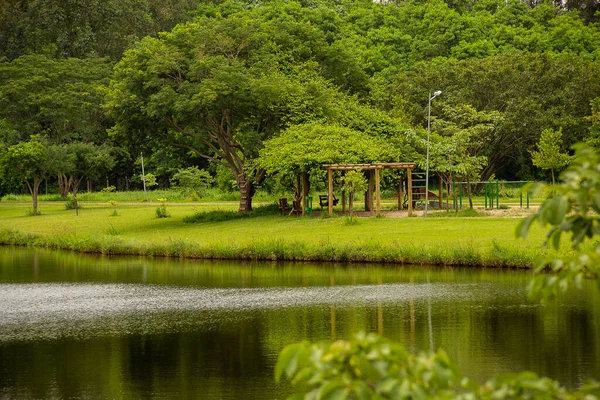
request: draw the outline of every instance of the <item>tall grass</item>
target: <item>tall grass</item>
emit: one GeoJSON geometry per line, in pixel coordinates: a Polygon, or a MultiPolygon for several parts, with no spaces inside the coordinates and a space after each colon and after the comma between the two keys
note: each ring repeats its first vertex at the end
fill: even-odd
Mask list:
{"type": "Polygon", "coordinates": [[[360,243],[334,243],[330,242],[312,243],[300,241],[287,241],[280,238],[260,239],[247,243],[238,244],[234,242],[202,244],[187,240],[174,238],[141,242],[122,238],[116,230],[110,231],[106,234],[83,237],[72,234],[49,236],[23,233],[3,228],[0,232],[0,245],[24,245],[108,255],[132,255],[208,259],[220,259],[290,261],[364,262],[456,266],[472,266],[529,268],[534,259],[544,254],[542,250],[519,246],[505,245],[495,242],[492,248],[484,249],[474,244],[464,243],[449,247],[439,246],[434,247],[397,243],[390,246],[372,242],[360,243]]]}

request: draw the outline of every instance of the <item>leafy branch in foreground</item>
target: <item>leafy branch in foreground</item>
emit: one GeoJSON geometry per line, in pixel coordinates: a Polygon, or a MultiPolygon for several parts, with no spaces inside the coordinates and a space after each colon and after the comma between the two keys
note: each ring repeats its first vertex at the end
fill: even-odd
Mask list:
{"type": "Polygon", "coordinates": [[[410,355],[403,346],[373,334],[360,333],[351,341],[320,342],[313,344],[306,342],[289,345],[280,354],[275,371],[275,378],[279,382],[284,375],[292,384],[301,386],[306,392],[293,395],[291,399],[462,399],[564,399],[597,398],[600,394],[600,386],[592,381],[581,387],[577,392],[569,393],[555,381],[529,372],[506,374],[495,378],[480,386],[475,382],[461,376],[457,367],[443,350],[415,355],[410,355]]]}
{"type": "Polygon", "coordinates": [[[549,224],[550,228],[546,235],[545,246],[550,245],[558,251],[564,233],[570,235],[571,246],[574,253],[557,258],[543,258],[535,262],[536,277],[529,284],[529,295],[534,298],[552,299],[559,291],[564,291],[571,285],[579,286],[586,277],[598,281],[600,289],[599,273],[600,269],[600,245],[594,236],[600,234],[600,157],[595,150],[581,143],[573,147],[576,150],[573,163],[561,176],[561,182],[553,187],[555,196],[542,204],[537,213],[526,218],[517,226],[517,235],[526,238],[532,224],[535,220],[543,227],[549,224]],[[541,274],[548,269],[554,274],[541,274]]]}

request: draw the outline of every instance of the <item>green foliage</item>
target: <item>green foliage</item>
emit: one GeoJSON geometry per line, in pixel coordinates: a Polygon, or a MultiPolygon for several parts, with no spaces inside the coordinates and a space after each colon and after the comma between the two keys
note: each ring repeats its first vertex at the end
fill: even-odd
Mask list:
{"type": "Polygon", "coordinates": [[[62,154],[57,146],[49,146],[48,143],[42,140],[37,136],[32,136],[30,141],[22,142],[9,147],[1,154],[0,163],[0,171],[6,175],[16,175],[26,184],[32,197],[33,215],[38,215],[38,199],[39,187],[42,181],[52,172],[56,170],[57,166],[60,162],[62,154]]]}
{"type": "Polygon", "coordinates": [[[279,214],[279,208],[277,204],[271,204],[269,205],[256,207],[250,212],[242,212],[244,213],[218,210],[206,212],[200,212],[193,215],[184,217],[183,220],[184,223],[201,223],[218,222],[242,219],[254,218],[275,215],[279,214]]]}
{"type": "Polygon", "coordinates": [[[555,195],[543,203],[536,214],[530,216],[520,223],[517,229],[517,235],[526,238],[533,222],[537,221],[542,226],[551,226],[546,236],[545,245],[560,249],[562,236],[569,236],[572,248],[576,250],[576,254],[555,258],[544,258],[537,261],[534,269],[538,273],[529,288],[530,296],[535,297],[551,298],[573,285],[578,286],[585,277],[600,280],[600,247],[595,239],[600,233],[600,157],[595,150],[585,145],[580,144],[574,147],[576,151],[572,163],[561,176],[561,183],[553,187],[555,195]],[[552,274],[542,273],[547,269],[551,270],[552,274]]]}
{"type": "Polygon", "coordinates": [[[443,351],[432,354],[411,355],[400,345],[381,338],[373,334],[359,334],[353,341],[320,342],[315,344],[304,342],[287,346],[281,353],[275,368],[275,377],[278,382],[284,375],[294,383],[308,386],[305,397],[299,395],[292,398],[325,399],[334,399],[357,398],[361,399],[384,398],[411,398],[420,399],[449,396],[456,387],[460,385],[460,376],[456,367],[443,351]]]}
{"type": "Polygon", "coordinates": [[[196,7],[198,2],[189,0],[171,0],[167,2],[154,0],[106,0],[102,1],[80,0],[57,1],[53,0],[6,0],[0,3],[0,58],[12,59],[24,54],[37,53],[50,54],[60,58],[106,56],[117,60],[125,50],[142,37],[170,29],[174,24],[187,18],[186,12],[196,7]]]}
{"type": "Polygon", "coordinates": [[[353,217],[353,202],[354,196],[356,192],[363,193],[367,190],[368,182],[362,171],[363,170],[352,170],[347,172],[342,178],[342,190],[348,194],[349,200],[349,207],[350,219],[354,218],[353,217]]]}
{"type": "Polygon", "coordinates": [[[155,213],[157,218],[166,218],[170,217],[170,215],[167,210],[167,199],[165,198],[160,198],[156,200],[161,203],[159,207],[156,208],[155,213]]]}
{"type": "Polygon", "coordinates": [[[529,152],[536,144],[542,131],[548,128],[563,128],[565,145],[568,146],[589,136],[590,119],[586,119],[590,111],[590,101],[600,95],[600,66],[598,62],[571,54],[560,54],[519,52],[511,54],[500,54],[482,58],[471,58],[462,60],[440,59],[435,62],[422,62],[405,71],[400,72],[394,80],[382,88],[381,102],[390,109],[392,114],[405,116],[415,125],[426,126],[427,106],[427,88],[439,88],[444,94],[432,101],[432,116],[441,116],[445,121],[444,110],[448,105],[470,104],[477,112],[499,112],[501,119],[491,134],[485,137],[486,143],[481,154],[489,158],[483,174],[484,179],[493,173],[505,179],[519,180],[535,178],[529,152]]]}
{"type": "Polygon", "coordinates": [[[141,173],[140,175],[136,177],[139,182],[145,182],[145,186],[148,188],[159,185],[158,184],[157,179],[155,175],[151,173],[145,173],[142,177],[141,173]]]}
{"type": "Polygon", "coordinates": [[[313,343],[305,342],[289,345],[281,351],[275,369],[275,378],[278,382],[284,377],[304,389],[289,399],[463,399],[570,399],[581,398],[586,395],[598,395],[600,387],[596,382],[590,382],[574,393],[569,393],[556,382],[529,372],[507,374],[494,378],[480,386],[474,382],[462,377],[457,367],[443,350],[412,355],[401,345],[373,334],[358,333],[354,339],[313,343]]]}
{"type": "Polygon", "coordinates": [[[26,55],[9,62],[0,62],[0,120],[4,126],[0,128],[0,142],[11,145],[24,140],[32,135],[42,135],[54,144],[69,143],[73,141],[91,142],[104,141],[109,122],[101,108],[103,96],[100,86],[107,83],[111,72],[111,65],[105,60],[96,58],[83,60],[79,59],[58,60],[42,55],[26,55]]]}
{"type": "Polygon", "coordinates": [[[531,153],[533,166],[534,165],[542,169],[550,169],[552,172],[552,184],[555,184],[554,175],[554,171],[565,167],[568,163],[570,158],[567,153],[561,153],[561,148],[563,143],[562,136],[562,129],[557,130],[545,129],[541,135],[537,147],[537,151],[532,151],[531,153]]]}
{"type": "Polygon", "coordinates": [[[116,187],[112,185],[109,186],[101,189],[101,192],[106,193],[111,193],[116,191],[116,187]]]}
{"type": "Polygon", "coordinates": [[[380,138],[344,126],[316,123],[295,125],[287,129],[279,135],[265,142],[264,147],[260,152],[259,164],[268,173],[292,174],[319,169],[322,164],[351,163],[367,163],[393,161],[400,161],[401,149],[394,147],[390,141],[380,138]]]}
{"type": "Polygon", "coordinates": [[[177,182],[176,188],[186,196],[194,195],[199,200],[201,194],[209,187],[213,180],[212,176],[207,171],[198,169],[197,165],[192,167],[178,169],[176,173],[172,176],[172,180],[177,182]]]}
{"type": "Polygon", "coordinates": [[[590,135],[586,142],[597,150],[600,150],[600,97],[596,97],[590,101],[591,109],[591,115],[586,118],[591,123],[590,130],[590,135]]]}
{"type": "Polygon", "coordinates": [[[76,200],[70,200],[65,203],[65,208],[66,210],[83,209],[84,207],[79,204],[74,201],[76,200]]]}

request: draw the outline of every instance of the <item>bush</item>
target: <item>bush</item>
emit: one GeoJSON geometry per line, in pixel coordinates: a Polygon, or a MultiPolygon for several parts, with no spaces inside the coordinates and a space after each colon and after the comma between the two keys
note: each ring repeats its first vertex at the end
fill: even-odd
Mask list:
{"type": "Polygon", "coordinates": [[[207,212],[200,212],[183,218],[183,223],[195,223],[218,222],[247,218],[253,218],[271,215],[279,215],[279,208],[277,204],[270,204],[270,205],[255,207],[253,211],[240,213],[233,211],[226,211],[218,210],[207,212]]]}
{"type": "Polygon", "coordinates": [[[170,215],[167,210],[166,204],[168,199],[164,198],[157,199],[157,201],[161,202],[161,205],[156,209],[155,213],[157,218],[166,218],[170,217],[170,215]]]}

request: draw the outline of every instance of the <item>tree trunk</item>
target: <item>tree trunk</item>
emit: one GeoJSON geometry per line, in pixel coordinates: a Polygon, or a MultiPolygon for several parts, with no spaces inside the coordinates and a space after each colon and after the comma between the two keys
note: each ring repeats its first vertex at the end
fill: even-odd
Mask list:
{"type": "Polygon", "coordinates": [[[555,183],[555,178],[554,169],[551,169],[552,183],[553,187],[555,183]]]}
{"type": "Polygon", "coordinates": [[[254,193],[254,186],[252,182],[245,176],[238,176],[238,184],[240,191],[240,197],[239,212],[252,211],[252,197],[254,193]]]}
{"type": "Polygon", "coordinates": [[[69,189],[72,183],[71,179],[73,179],[71,177],[67,178],[66,174],[60,173],[58,174],[58,178],[59,192],[61,197],[67,197],[69,193],[69,189]]]}
{"type": "Polygon", "coordinates": [[[42,181],[43,180],[38,180],[34,179],[33,188],[30,187],[33,203],[33,215],[38,215],[38,199],[39,187],[42,181]]]}
{"type": "Polygon", "coordinates": [[[453,177],[451,174],[450,178],[449,183],[453,190],[453,196],[454,208],[455,212],[458,212],[458,206],[459,208],[458,199],[458,195],[457,186],[456,188],[453,181],[453,177]]]}

